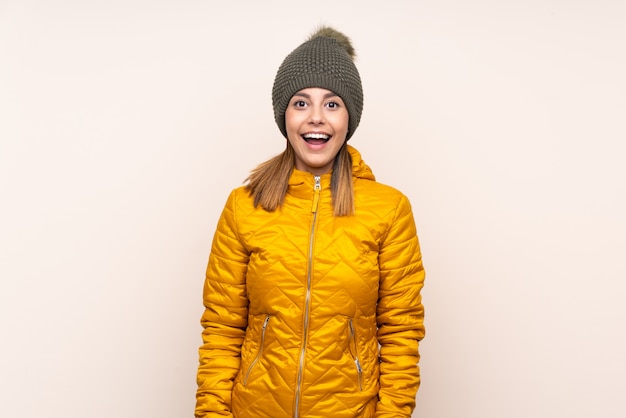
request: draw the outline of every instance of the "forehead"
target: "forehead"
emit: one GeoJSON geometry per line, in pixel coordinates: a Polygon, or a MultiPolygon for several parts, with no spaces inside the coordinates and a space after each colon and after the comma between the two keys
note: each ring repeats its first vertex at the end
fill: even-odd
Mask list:
{"type": "Polygon", "coordinates": [[[306,88],[299,91],[295,93],[293,97],[317,98],[327,98],[334,97],[341,98],[337,94],[330,90],[324,88],[316,87],[309,87],[311,88],[306,88]]]}

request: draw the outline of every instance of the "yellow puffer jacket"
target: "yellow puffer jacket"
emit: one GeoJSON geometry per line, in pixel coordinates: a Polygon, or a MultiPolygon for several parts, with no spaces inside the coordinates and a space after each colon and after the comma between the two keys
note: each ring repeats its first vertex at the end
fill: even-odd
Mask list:
{"type": "Polygon", "coordinates": [[[395,189],[378,183],[355,149],[350,148],[353,163],[355,210],[354,216],[334,217],[331,202],[330,175],[321,175],[316,191],[316,179],[312,174],[294,170],[283,208],[271,213],[255,207],[245,188],[235,189],[230,195],[218,224],[208,265],[204,291],[203,344],[200,349],[196,417],[278,418],[411,417],[419,384],[418,343],[424,336],[423,313],[420,292],[425,278],[412,212],[407,198],[395,189]]]}

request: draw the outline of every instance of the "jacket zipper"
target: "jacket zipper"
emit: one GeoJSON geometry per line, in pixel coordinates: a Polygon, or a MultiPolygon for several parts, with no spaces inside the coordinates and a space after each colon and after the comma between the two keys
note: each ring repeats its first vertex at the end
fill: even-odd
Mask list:
{"type": "Polygon", "coordinates": [[[305,298],[304,326],[303,329],[303,342],[300,355],[297,379],[297,383],[295,397],[294,418],[299,418],[299,406],[303,376],[303,372],[306,348],[308,341],[308,336],[309,318],[312,274],[313,254],[314,233],[317,220],[317,215],[321,186],[321,176],[314,176],[315,181],[312,208],[313,218],[309,238],[308,258],[307,279],[307,286],[305,298]]]}
{"type": "Polygon", "coordinates": [[[356,334],[355,332],[352,318],[349,319],[349,325],[351,341],[354,345],[354,351],[353,355],[358,377],[358,383],[360,392],[363,390],[362,379],[362,367],[360,363],[356,338],[356,334]]]}
{"type": "Polygon", "coordinates": [[[256,356],[248,368],[244,380],[243,385],[246,386],[249,377],[251,372],[260,358],[262,354],[264,346],[266,328],[267,328],[270,318],[269,313],[266,317],[262,327],[260,346],[256,356]]]}

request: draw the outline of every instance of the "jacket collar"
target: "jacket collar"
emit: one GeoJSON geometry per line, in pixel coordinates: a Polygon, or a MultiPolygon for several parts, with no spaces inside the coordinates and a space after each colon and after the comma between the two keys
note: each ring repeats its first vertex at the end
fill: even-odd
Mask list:
{"type": "MultiPolygon", "coordinates": [[[[315,183],[315,176],[311,173],[299,170],[294,168],[289,180],[289,193],[297,197],[304,198],[311,198],[315,183]]],[[[348,150],[352,159],[352,170],[353,178],[357,178],[371,180],[375,180],[375,176],[369,166],[363,161],[360,152],[348,144],[348,150]]],[[[320,182],[322,191],[326,190],[330,191],[331,172],[320,176],[320,182]]]]}

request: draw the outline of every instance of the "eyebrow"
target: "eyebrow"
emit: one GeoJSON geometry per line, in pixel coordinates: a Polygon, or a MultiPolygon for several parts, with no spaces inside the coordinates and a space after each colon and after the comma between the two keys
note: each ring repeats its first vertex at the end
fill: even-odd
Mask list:
{"type": "MultiPolygon", "coordinates": [[[[293,95],[295,96],[299,96],[309,99],[312,97],[308,94],[303,92],[297,92],[293,95]]],[[[338,95],[332,92],[328,92],[330,93],[326,93],[323,98],[325,99],[333,97],[338,97],[338,95]]]]}

